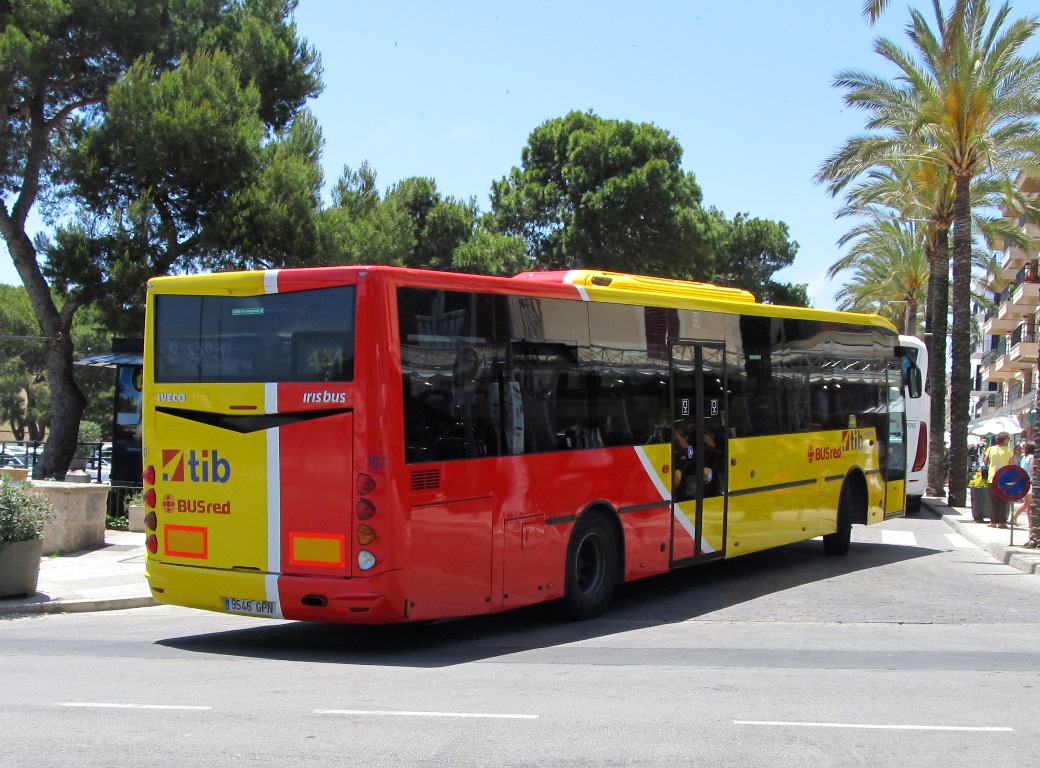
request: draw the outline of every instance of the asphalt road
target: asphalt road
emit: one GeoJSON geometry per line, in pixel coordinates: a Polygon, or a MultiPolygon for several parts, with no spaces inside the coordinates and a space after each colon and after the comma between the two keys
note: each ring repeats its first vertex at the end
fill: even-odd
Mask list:
{"type": "Polygon", "coordinates": [[[853,550],[845,558],[826,558],[816,541],[625,586],[607,617],[582,624],[557,624],[540,608],[491,618],[377,629],[295,624],[167,608],[0,619],[0,766],[84,766],[406,766],[925,766],[1034,765],[1040,745],[1040,727],[1035,718],[1040,686],[1040,579],[1000,564],[929,516],[855,529],[853,550]]]}

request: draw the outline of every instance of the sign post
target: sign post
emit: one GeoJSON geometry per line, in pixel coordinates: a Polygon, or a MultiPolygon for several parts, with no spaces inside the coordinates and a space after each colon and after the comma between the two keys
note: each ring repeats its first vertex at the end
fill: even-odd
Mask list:
{"type": "MultiPolygon", "coordinates": [[[[991,486],[996,496],[1002,501],[1014,503],[1023,500],[1031,489],[1031,479],[1026,471],[1016,464],[1010,464],[997,469],[991,481],[991,486]]],[[[1014,524],[1013,509],[1010,518],[1010,533],[1009,546],[1013,546],[1014,524]]]]}

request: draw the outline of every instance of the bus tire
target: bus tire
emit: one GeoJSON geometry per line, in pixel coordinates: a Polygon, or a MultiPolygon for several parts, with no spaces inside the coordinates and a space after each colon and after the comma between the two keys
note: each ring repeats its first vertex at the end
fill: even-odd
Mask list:
{"type": "Polygon", "coordinates": [[[851,541],[851,512],[852,496],[851,487],[847,481],[843,486],[839,498],[837,514],[837,529],[835,533],[827,534],[822,537],[825,554],[829,556],[839,556],[848,554],[851,541]]]}
{"type": "Polygon", "coordinates": [[[592,513],[584,516],[580,519],[571,536],[567,551],[564,602],[565,615],[572,620],[586,620],[602,615],[611,601],[617,580],[619,560],[617,542],[614,530],[609,521],[601,514],[592,513]]]}

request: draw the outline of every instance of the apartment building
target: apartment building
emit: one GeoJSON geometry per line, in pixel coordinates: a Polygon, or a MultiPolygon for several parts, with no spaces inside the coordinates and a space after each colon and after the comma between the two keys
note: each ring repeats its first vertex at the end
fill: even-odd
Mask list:
{"type": "MultiPolygon", "coordinates": [[[[1040,226],[1019,217],[1018,224],[1033,240],[1026,249],[1005,242],[992,298],[994,307],[980,309],[982,347],[973,357],[975,377],[973,388],[969,431],[986,429],[999,418],[1021,426],[1023,438],[1034,442],[1037,434],[1037,390],[1040,355],[1037,328],[1040,311],[1040,226]]],[[[1016,180],[1018,188],[1035,197],[1040,197],[1040,175],[1023,171],[1016,180]]]]}

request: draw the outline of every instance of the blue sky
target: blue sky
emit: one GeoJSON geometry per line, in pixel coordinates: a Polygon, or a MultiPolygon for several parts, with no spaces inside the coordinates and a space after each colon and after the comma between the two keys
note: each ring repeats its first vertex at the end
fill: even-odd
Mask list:
{"type": "MultiPolygon", "coordinates": [[[[849,225],[833,218],[839,204],[811,179],[823,160],[862,127],[865,116],[842,105],[842,93],[831,86],[834,75],[845,67],[885,73],[884,63],[871,49],[876,35],[889,35],[905,46],[906,6],[894,2],[879,26],[871,28],[859,13],[863,0],[685,0],[650,0],[644,3],[597,0],[457,0],[436,3],[393,0],[301,0],[295,15],[300,34],[321,53],[326,89],[310,106],[323,130],[326,190],[346,165],[356,169],[366,159],[376,172],[381,190],[408,176],[432,176],[443,194],[475,199],[486,211],[491,182],[508,174],[535,126],[573,110],[591,110],[603,117],[652,123],[674,134],[684,149],[683,167],[695,174],[706,204],[731,217],[737,213],[786,222],[800,249],[794,265],[778,275],[784,281],[809,283],[810,298],[817,307],[832,308],[837,284],[825,282],[823,272],[840,256],[834,243],[849,225]]],[[[9,258],[0,258],[0,282],[19,282],[9,258]]]]}
{"type": "Polygon", "coordinates": [[[817,307],[832,308],[837,284],[825,281],[824,270],[840,256],[834,243],[851,225],[833,218],[839,203],[811,180],[821,163],[850,136],[862,130],[864,115],[845,107],[831,80],[840,69],[856,67],[883,74],[885,62],[871,50],[879,33],[905,43],[906,6],[894,2],[879,25],[871,28],[861,15],[862,0],[726,0],[651,0],[643,4],[610,0],[458,0],[445,2],[302,0],[295,16],[301,34],[322,53],[326,90],[311,106],[324,132],[327,184],[338,178],[345,164],[356,168],[366,159],[375,170],[380,189],[411,175],[432,176],[442,193],[460,198],[474,196],[485,211],[492,181],[509,174],[535,126],[573,110],[590,110],[603,117],[652,123],[673,134],[684,148],[683,167],[695,174],[706,204],[731,217],[737,213],[786,222],[800,249],[794,265],[780,274],[783,281],[809,283],[810,298],[817,307]]]}

